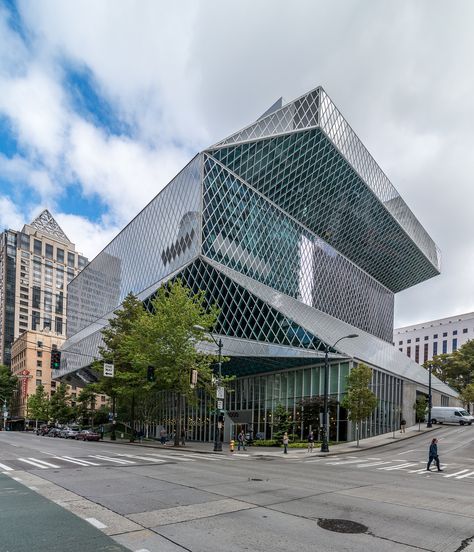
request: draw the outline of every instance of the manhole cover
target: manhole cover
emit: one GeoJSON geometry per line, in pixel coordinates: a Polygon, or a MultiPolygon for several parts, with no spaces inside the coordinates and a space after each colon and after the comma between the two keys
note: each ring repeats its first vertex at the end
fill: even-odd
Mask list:
{"type": "Polygon", "coordinates": [[[324,529],[335,532],[344,533],[363,533],[368,531],[368,527],[359,523],[353,521],[341,519],[320,519],[317,525],[324,529]]]}
{"type": "Polygon", "coordinates": [[[263,479],[257,478],[251,478],[250,481],[263,481],[263,479]]]}

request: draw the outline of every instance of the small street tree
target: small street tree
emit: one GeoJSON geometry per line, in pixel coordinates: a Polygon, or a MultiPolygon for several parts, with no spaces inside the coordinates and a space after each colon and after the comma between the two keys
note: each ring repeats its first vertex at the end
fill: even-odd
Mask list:
{"type": "Polygon", "coordinates": [[[212,383],[213,373],[212,365],[215,360],[215,355],[204,354],[196,349],[196,341],[211,341],[205,332],[215,326],[219,309],[206,305],[204,291],[194,293],[178,279],[161,287],[149,303],[148,310],[142,310],[137,317],[131,329],[120,342],[118,349],[121,356],[131,365],[137,367],[141,380],[141,387],[146,388],[146,375],[148,366],[153,366],[155,370],[155,382],[149,383],[148,388],[168,390],[174,393],[176,402],[175,446],[178,446],[182,431],[182,413],[186,401],[196,401],[196,390],[190,386],[191,372],[195,369],[198,373],[198,387],[206,389],[209,394],[215,395],[215,388],[212,383]]]}
{"type": "Polygon", "coordinates": [[[0,396],[5,398],[8,402],[12,398],[14,390],[17,388],[18,381],[16,376],[12,375],[9,367],[4,365],[0,365],[0,396]]]}
{"type": "Polygon", "coordinates": [[[76,413],[76,418],[80,419],[82,424],[89,423],[92,427],[94,424],[94,419],[96,412],[95,407],[96,395],[91,386],[87,386],[81,390],[78,397],[75,409],[76,413]]]}
{"type": "Polygon", "coordinates": [[[359,364],[357,367],[352,369],[347,377],[347,384],[346,393],[341,402],[341,405],[348,410],[348,419],[356,423],[357,443],[357,448],[359,445],[359,429],[361,422],[370,416],[378,404],[378,400],[375,394],[369,388],[372,378],[372,371],[366,364],[359,364]]]}
{"type": "Polygon", "coordinates": [[[70,401],[67,392],[67,386],[65,383],[61,383],[56,389],[56,391],[49,401],[50,409],[49,411],[50,417],[54,422],[62,424],[70,421],[73,414],[73,410],[70,405],[70,401]]]}
{"type": "Polygon", "coordinates": [[[413,406],[415,413],[415,418],[419,425],[419,430],[421,430],[421,422],[425,421],[427,406],[427,398],[423,395],[417,398],[413,406]]]}
{"type": "Polygon", "coordinates": [[[43,385],[38,385],[36,389],[35,394],[29,396],[27,402],[27,408],[28,416],[36,420],[36,428],[37,430],[39,420],[46,422],[50,421],[49,420],[50,402],[48,395],[44,389],[43,385]]]}
{"type": "Polygon", "coordinates": [[[460,394],[461,399],[465,405],[466,405],[468,410],[470,411],[470,407],[471,403],[474,403],[474,383],[469,383],[471,384],[466,385],[460,394]]]}
{"type": "Polygon", "coordinates": [[[275,408],[273,414],[273,438],[278,441],[282,441],[283,436],[285,432],[289,433],[291,429],[292,425],[290,418],[290,414],[286,408],[282,404],[278,404],[275,408]]]}

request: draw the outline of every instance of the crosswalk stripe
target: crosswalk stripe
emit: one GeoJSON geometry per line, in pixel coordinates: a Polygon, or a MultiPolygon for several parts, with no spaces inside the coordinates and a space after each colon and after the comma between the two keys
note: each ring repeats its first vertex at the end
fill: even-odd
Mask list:
{"type": "Polygon", "coordinates": [[[61,457],[65,459],[74,460],[80,462],[88,466],[100,466],[101,464],[87,460],[82,459],[78,459],[67,456],[66,456],[61,457]]]}
{"type": "MultiPolygon", "coordinates": [[[[167,455],[165,454],[149,453],[150,456],[154,456],[154,457],[171,459],[179,461],[183,461],[194,462],[195,460],[190,458],[186,458],[177,456],[173,454],[167,455]]],[[[119,454],[119,456],[126,456],[123,454],[119,454]]]]}
{"type": "Polygon", "coordinates": [[[124,465],[129,464],[135,464],[135,462],[130,460],[120,459],[114,458],[98,455],[89,455],[89,457],[96,458],[100,460],[104,460],[124,465]]]}
{"type": "Polygon", "coordinates": [[[13,468],[10,467],[1,463],[0,464],[0,468],[5,471],[13,471],[13,468]]]}
{"type": "Polygon", "coordinates": [[[474,475],[474,471],[471,471],[471,472],[461,475],[457,476],[456,479],[461,479],[469,477],[473,475],[474,475]]]}
{"type": "Polygon", "coordinates": [[[43,460],[35,459],[37,458],[28,457],[29,460],[39,463],[48,467],[54,468],[58,468],[61,466],[47,462],[43,460]]]}
{"type": "MultiPolygon", "coordinates": [[[[82,461],[64,456],[65,457],[54,456],[55,459],[60,460],[78,465],[85,467],[91,466],[88,464],[82,461]]],[[[94,465],[98,465],[100,464],[96,464],[94,465]]]]}
{"type": "MultiPolygon", "coordinates": [[[[218,461],[223,457],[221,457],[214,455],[203,454],[195,453],[196,454],[190,453],[174,453],[175,456],[184,457],[188,457],[213,461],[218,461]]],[[[239,452],[239,456],[248,456],[250,455],[245,455],[239,452]]]]}
{"type": "Polygon", "coordinates": [[[359,459],[357,460],[352,460],[346,461],[344,460],[336,462],[327,462],[328,465],[346,465],[350,464],[363,463],[368,461],[365,459],[359,459]]]}
{"type": "Polygon", "coordinates": [[[468,471],[468,469],[464,469],[457,472],[451,474],[447,474],[442,477],[444,477],[449,478],[457,476],[464,473],[468,471]]]}
{"type": "Polygon", "coordinates": [[[126,455],[128,459],[129,458],[143,460],[148,462],[161,463],[166,461],[161,459],[151,457],[134,455],[126,455]]]}
{"type": "Polygon", "coordinates": [[[362,464],[357,466],[357,468],[361,468],[377,466],[391,463],[391,461],[377,461],[379,462],[374,462],[367,464],[362,464]]]}
{"type": "Polygon", "coordinates": [[[403,469],[416,465],[416,463],[406,463],[398,465],[394,466],[389,466],[376,468],[379,470],[383,470],[388,471],[403,469]]]}
{"type": "Polygon", "coordinates": [[[43,469],[48,469],[47,466],[43,465],[40,465],[39,463],[23,458],[18,458],[18,460],[29,464],[34,466],[35,467],[43,469]]]}

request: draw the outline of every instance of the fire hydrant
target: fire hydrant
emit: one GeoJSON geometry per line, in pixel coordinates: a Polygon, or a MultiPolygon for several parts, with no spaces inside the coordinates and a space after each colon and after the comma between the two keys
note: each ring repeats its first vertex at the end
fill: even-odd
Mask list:
{"type": "Polygon", "coordinates": [[[230,452],[234,452],[234,440],[230,440],[229,448],[230,452]]]}

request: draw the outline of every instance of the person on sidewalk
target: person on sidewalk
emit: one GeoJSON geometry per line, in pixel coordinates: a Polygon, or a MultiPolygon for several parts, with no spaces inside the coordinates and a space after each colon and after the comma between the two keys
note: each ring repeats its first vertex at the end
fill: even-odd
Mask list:
{"type": "Polygon", "coordinates": [[[430,466],[433,460],[435,461],[437,467],[437,471],[440,472],[444,471],[440,468],[440,463],[438,454],[438,450],[437,446],[438,440],[435,438],[433,438],[430,445],[429,450],[429,458],[427,466],[427,471],[431,471],[430,466]]]}
{"type": "Polygon", "coordinates": [[[242,445],[244,451],[246,451],[245,439],[245,435],[243,431],[244,430],[241,430],[237,437],[238,443],[238,450],[239,452],[242,445]]]}
{"type": "Polygon", "coordinates": [[[405,433],[406,423],[406,421],[403,417],[400,422],[400,433],[405,433]]]}
{"type": "Polygon", "coordinates": [[[166,432],[164,428],[163,427],[160,431],[160,441],[162,445],[165,445],[166,443],[166,432]]]}
{"type": "Polygon", "coordinates": [[[284,450],[284,454],[287,454],[288,450],[287,452],[289,441],[288,433],[286,431],[283,436],[283,442],[284,450]]]}
{"type": "Polygon", "coordinates": [[[314,435],[313,431],[310,431],[308,437],[308,452],[313,452],[314,446],[314,435]]]}

